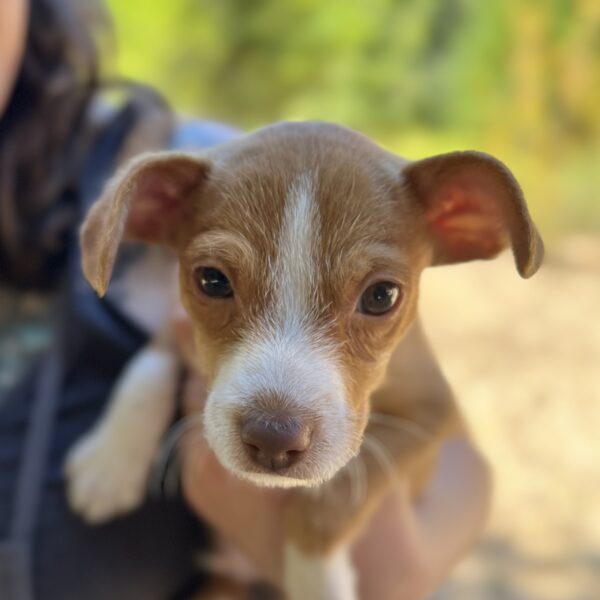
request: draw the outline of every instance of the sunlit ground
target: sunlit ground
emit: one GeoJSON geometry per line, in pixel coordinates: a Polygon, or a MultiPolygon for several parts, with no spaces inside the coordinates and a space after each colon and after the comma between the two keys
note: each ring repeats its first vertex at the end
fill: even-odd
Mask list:
{"type": "Polygon", "coordinates": [[[509,254],[495,262],[431,269],[426,273],[421,308],[432,341],[479,444],[495,470],[496,487],[493,512],[486,535],[472,555],[458,568],[438,596],[442,600],[596,600],[600,593],[600,239],[573,236],[551,247],[546,264],[534,278],[523,282],[515,272],[509,254]]]}

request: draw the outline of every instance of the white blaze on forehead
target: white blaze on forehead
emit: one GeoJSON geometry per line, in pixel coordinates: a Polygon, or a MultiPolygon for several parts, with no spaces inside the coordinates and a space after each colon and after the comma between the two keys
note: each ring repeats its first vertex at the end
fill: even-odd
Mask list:
{"type": "Polygon", "coordinates": [[[319,216],[315,196],[315,176],[311,173],[304,173],[295,180],[290,187],[285,202],[283,224],[278,242],[279,248],[272,273],[271,285],[277,300],[277,315],[279,319],[303,320],[311,310],[315,279],[318,274],[317,263],[318,242],[320,229],[319,216]]]}

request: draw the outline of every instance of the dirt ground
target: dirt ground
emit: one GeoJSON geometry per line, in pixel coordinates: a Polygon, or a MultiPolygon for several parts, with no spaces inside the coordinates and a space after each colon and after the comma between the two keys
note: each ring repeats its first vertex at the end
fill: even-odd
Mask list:
{"type": "Polygon", "coordinates": [[[494,468],[496,489],[492,515],[484,538],[436,596],[436,600],[600,600],[600,239],[575,237],[553,245],[543,269],[529,281],[520,280],[508,254],[493,262],[432,269],[425,274],[421,303],[426,329],[480,446],[494,468]]]}

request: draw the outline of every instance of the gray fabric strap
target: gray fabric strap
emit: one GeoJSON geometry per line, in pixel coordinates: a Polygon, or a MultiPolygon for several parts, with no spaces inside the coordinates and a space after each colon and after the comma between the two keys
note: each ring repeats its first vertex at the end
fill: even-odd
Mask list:
{"type": "Polygon", "coordinates": [[[0,543],[0,597],[4,600],[30,600],[34,598],[33,594],[31,574],[31,555],[30,548],[28,543],[14,540],[0,543]]]}
{"type": "MultiPolygon", "coordinates": [[[[0,589],[8,600],[33,600],[32,542],[34,538],[47,458],[50,445],[56,408],[62,376],[62,350],[60,342],[55,335],[54,344],[47,351],[43,359],[36,384],[30,419],[22,453],[22,459],[15,492],[9,540],[0,546],[0,589]]],[[[61,331],[59,326],[55,331],[61,331]]]]}
{"type": "Polygon", "coordinates": [[[11,526],[11,539],[25,541],[30,539],[35,529],[36,519],[43,482],[43,477],[51,435],[62,369],[61,364],[60,352],[58,348],[50,348],[43,360],[36,388],[34,403],[23,452],[23,461],[20,469],[15,496],[15,501],[11,526]]]}

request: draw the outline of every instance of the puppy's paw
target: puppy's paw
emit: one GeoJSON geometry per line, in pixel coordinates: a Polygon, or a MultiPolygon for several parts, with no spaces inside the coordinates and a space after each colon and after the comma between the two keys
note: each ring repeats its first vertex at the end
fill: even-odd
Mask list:
{"type": "Polygon", "coordinates": [[[354,600],[358,599],[355,572],[350,559],[348,547],[341,547],[331,554],[326,556],[304,554],[293,545],[287,545],[285,556],[285,589],[288,600],[354,600]]]}
{"type": "Polygon", "coordinates": [[[148,472],[147,468],[148,462],[137,453],[130,443],[117,439],[101,427],[78,441],[68,454],[65,464],[65,474],[67,481],[67,495],[70,507],[89,523],[97,524],[129,511],[141,504],[146,493],[148,472]]]}

